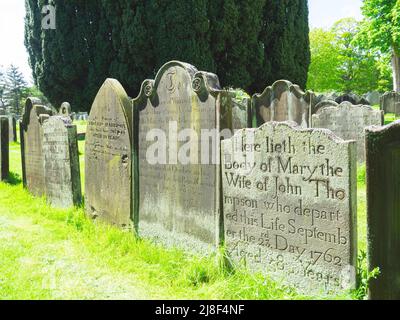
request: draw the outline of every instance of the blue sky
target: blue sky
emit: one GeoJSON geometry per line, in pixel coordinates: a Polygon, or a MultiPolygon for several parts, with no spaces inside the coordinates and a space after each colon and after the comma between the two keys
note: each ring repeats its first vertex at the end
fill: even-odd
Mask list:
{"type": "MultiPolygon", "coordinates": [[[[31,82],[32,77],[30,68],[28,64],[28,58],[24,44],[24,17],[25,13],[24,4],[24,0],[0,0],[0,66],[6,67],[10,64],[14,64],[18,66],[24,74],[27,80],[31,82]]],[[[336,21],[342,18],[349,17],[361,18],[360,8],[363,0],[309,0],[310,20],[310,27],[313,28],[317,27],[328,28],[336,21]]]]}

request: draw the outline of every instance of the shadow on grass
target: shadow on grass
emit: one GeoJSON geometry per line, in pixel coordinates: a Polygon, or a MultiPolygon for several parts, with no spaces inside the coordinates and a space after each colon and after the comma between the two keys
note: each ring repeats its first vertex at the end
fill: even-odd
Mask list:
{"type": "Polygon", "coordinates": [[[6,182],[10,184],[10,185],[14,185],[14,186],[18,185],[22,183],[22,180],[20,175],[13,172],[9,172],[9,175],[7,179],[6,178],[6,182]]]}

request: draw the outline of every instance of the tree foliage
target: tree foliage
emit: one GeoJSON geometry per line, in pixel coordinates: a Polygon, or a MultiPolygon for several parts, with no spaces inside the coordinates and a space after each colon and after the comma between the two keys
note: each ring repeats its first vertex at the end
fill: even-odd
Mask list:
{"type": "Polygon", "coordinates": [[[118,78],[131,96],[136,96],[144,79],[154,76],[159,67],[170,60],[181,60],[192,64],[201,69],[217,73],[224,86],[240,87],[252,91],[259,91],[281,77],[305,87],[310,57],[308,33],[308,11],[307,0],[256,0],[252,1],[234,0],[173,0],[169,1],[153,0],[50,0],[26,0],[25,43],[28,49],[35,82],[55,106],[69,100],[75,110],[88,110],[101,83],[108,77],[118,78]],[[57,13],[56,30],[41,30],[41,7],[47,3],[56,5],[57,13]]]}

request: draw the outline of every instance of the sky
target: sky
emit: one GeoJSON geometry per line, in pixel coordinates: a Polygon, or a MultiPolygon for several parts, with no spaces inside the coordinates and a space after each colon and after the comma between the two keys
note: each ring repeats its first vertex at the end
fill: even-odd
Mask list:
{"type": "MultiPolygon", "coordinates": [[[[24,46],[24,17],[25,15],[24,0],[0,0],[0,67],[5,68],[11,64],[18,66],[29,83],[32,83],[32,79],[31,70],[28,63],[28,55],[24,46]]],[[[319,27],[324,28],[328,28],[332,26],[334,22],[342,18],[349,17],[354,17],[358,19],[362,17],[360,8],[363,0],[309,0],[310,22],[310,27],[315,28],[319,27]]]]}

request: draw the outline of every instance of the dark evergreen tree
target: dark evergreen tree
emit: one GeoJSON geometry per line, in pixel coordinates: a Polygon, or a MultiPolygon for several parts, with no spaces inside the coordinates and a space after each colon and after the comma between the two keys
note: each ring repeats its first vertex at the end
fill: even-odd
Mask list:
{"type": "Polygon", "coordinates": [[[217,1],[205,0],[88,0],[84,1],[76,0],[26,0],[27,15],[26,20],[26,42],[36,83],[55,106],[65,100],[70,102],[75,110],[88,110],[101,83],[108,77],[118,78],[132,98],[137,95],[143,80],[154,76],[159,67],[170,60],[181,60],[192,64],[201,69],[217,73],[223,86],[241,87],[250,91],[259,91],[277,79],[285,78],[305,87],[310,57],[308,38],[308,9],[306,0],[221,0],[217,1]],[[57,30],[41,30],[41,7],[48,3],[57,5],[57,30]]]}

